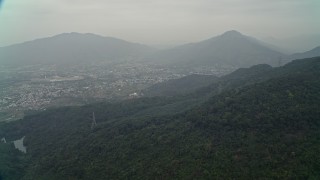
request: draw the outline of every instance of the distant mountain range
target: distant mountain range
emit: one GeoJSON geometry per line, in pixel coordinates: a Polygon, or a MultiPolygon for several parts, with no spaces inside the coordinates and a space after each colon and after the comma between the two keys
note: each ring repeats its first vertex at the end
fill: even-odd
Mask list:
{"type": "Polygon", "coordinates": [[[190,67],[217,66],[247,67],[258,64],[268,64],[274,66],[281,65],[280,59],[283,59],[285,63],[298,58],[306,58],[320,56],[320,47],[316,48],[308,52],[290,55],[286,55],[280,52],[281,50],[275,46],[262,42],[252,37],[244,35],[239,32],[233,30],[212,38],[196,43],[192,43],[165,50],[157,50],[145,45],[130,42],[110,37],[105,37],[92,34],[67,33],[14,45],[0,48],[0,63],[3,65],[21,65],[44,64],[68,64],[98,62],[114,62],[131,61],[150,62],[167,66],[190,67]]]}

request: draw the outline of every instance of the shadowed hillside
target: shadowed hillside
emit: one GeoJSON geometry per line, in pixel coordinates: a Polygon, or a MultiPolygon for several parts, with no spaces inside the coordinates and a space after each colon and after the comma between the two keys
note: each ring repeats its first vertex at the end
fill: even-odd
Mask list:
{"type": "Polygon", "coordinates": [[[261,65],[246,69],[241,69],[218,80],[229,82],[228,87],[210,96],[197,91],[191,96],[184,96],[168,98],[144,98],[126,101],[113,104],[98,104],[81,107],[55,109],[28,116],[20,121],[2,125],[0,136],[17,137],[26,135],[26,143],[31,160],[24,178],[29,179],[151,179],[267,179],[316,179],[320,176],[319,172],[320,116],[320,58],[315,58],[294,61],[283,67],[277,68],[261,65]],[[95,112],[98,125],[91,131],[91,112],[95,112]],[[236,81],[231,81],[237,77],[242,78],[244,82],[252,82],[241,86],[236,81]],[[196,97],[204,101],[190,101],[196,97]],[[177,102],[187,102],[185,105],[177,102]]]}

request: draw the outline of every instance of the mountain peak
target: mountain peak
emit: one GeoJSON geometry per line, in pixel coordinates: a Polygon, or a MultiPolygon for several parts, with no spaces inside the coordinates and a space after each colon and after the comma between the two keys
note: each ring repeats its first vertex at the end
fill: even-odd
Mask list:
{"type": "Polygon", "coordinates": [[[69,33],[64,33],[58,34],[52,37],[75,37],[84,36],[82,37],[87,36],[96,36],[101,37],[101,36],[94,34],[90,33],[86,33],[72,32],[67,32],[69,33]]]}
{"type": "Polygon", "coordinates": [[[224,36],[243,36],[241,33],[235,30],[232,30],[228,31],[221,35],[224,36]]]}

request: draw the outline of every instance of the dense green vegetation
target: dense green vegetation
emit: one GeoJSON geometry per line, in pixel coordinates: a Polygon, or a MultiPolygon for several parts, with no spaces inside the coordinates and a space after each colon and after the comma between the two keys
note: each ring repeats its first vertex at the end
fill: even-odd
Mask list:
{"type": "Polygon", "coordinates": [[[25,168],[27,164],[27,159],[25,155],[21,152],[15,149],[12,143],[0,143],[0,180],[18,180],[22,178],[25,173],[25,168]]]}
{"type": "Polygon", "coordinates": [[[241,69],[227,76],[221,78],[216,82],[189,95],[178,96],[170,98],[144,98],[115,103],[103,103],[84,106],[54,109],[27,116],[23,120],[0,125],[0,137],[17,138],[24,136],[30,158],[30,162],[25,170],[24,179],[270,179],[319,179],[320,172],[320,57],[311,59],[298,60],[280,68],[273,68],[262,65],[247,69],[241,69]],[[95,112],[98,125],[91,131],[91,112],[95,112]]]}

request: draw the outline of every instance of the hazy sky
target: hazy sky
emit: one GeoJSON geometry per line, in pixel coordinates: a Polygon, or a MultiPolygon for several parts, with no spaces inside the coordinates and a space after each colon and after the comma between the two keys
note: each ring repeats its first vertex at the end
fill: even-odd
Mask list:
{"type": "Polygon", "coordinates": [[[212,37],[232,29],[260,38],[270,37],[281,38],[295,36],[320,34],[320,0],[4,0],[0,10],[0,46],[2,46],[46,36],[50,36],[64,32],[87,32],[124,39],[130,41],[148,44],[180,44],[188,42],[197,41],[212,37]]]}

